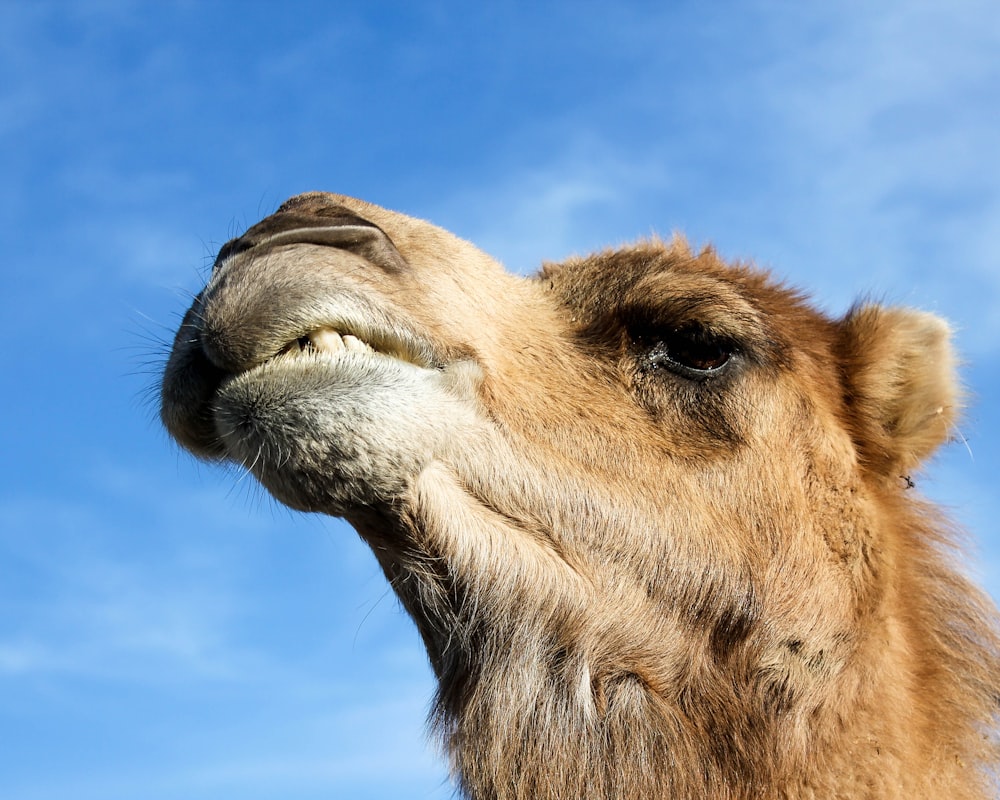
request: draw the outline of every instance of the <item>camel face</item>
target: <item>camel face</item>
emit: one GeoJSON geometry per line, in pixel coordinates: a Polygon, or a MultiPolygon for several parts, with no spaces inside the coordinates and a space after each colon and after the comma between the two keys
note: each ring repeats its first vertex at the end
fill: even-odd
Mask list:
{"type": "Polygon", "coordinates": [[[183,321],[164,375],[161,417],[175,439],[198,456],[244,464],[277,499],[295,508],[346,517],[368,542],[423,636],[440,683],[436,719],[463,789],[472,797],[765,797],[810,787],[816,796],[855,796],[875,778],[922,797],[929,762],[950,775],[962,759],[987,759],[956,733],[943,752],[914,716],[963,703],[971,710],[953,726],[973,730],[989,702],[961,677],[918,710],[908,695],[920,670],[970,672],[947,647],[930,656],[911,641],[962,626],[985,673],[997,668],[968,621],[931,620],[944,586],[921,506],[906,495],[907,476],[948,437],[958,403],[946,325],[930,314],[866,306],[833,321],[757,270],[725,265],[709,250],[694,255],[683,242],[650,242],[546,267],[533,279],[510,276],[485,254],[436,227],[350,198],[319,193],[299,196],[222,249],[210,280],[183,321]]]}
{"type": "Polygon", "coordinates": [[[711,257],[693,258],[682,245],[657,245],[546,271],[538,280],[520,280],[504,274],[488,258],[434,228],[345,198],[311,196],[298,200],[223,249],[211,280],[185,319],[165,379],[163,413],[168,428],[182,444],[203,457],[226,457],[249,466],[280,499],[296,507],[342,514],[353,508],[396,502],[424,468],[441,461],[451,466],[465,454],[500,438],[530,461],[537,446],[572,471],[606,468],[610,482],[654,466],[661,482],[664,462],[705,464],[729,456],[748,440],[762,414],[747,412],[761,381],[770,385],[792,358],[792,339],[828,336],[828,325],[755,275],[729,273],[711,257]],[[778,333],[769,313],[791,313],[802,330],[778,333]],[[396,249],[397,225],[415,240],[416,252],[396,249]],[[755,306],[754,291],[766,293],[776,310],[755,306]],[[637,464],[635,449],[649,450],[653,464],[637,464]],[[385,230],[350,210],[350,204],[380,221],[385,230]]]}

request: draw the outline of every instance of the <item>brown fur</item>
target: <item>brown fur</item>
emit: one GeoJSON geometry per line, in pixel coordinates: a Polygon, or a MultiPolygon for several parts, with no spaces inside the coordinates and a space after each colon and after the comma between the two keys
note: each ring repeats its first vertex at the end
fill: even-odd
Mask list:
{"type": "Polygon", "coordinates": [[[278,499],[294,507],[345,516],[370,544],[393,587],[420,629],[440,685],[434,717],[462,789],[470,798],[622,798],[987,798],[996,790],[998,649],[996,610],[954,567],[954,533],[903,480],[950,435],[959,403],[946,325],[927,313],[868,305],[834,321],[752,267],[724,265],[710,249],[694,254],[683,241],[653,241],[545,267],[533,280],[510,276],[477,249],[428,224],[344,196],[301,195],[223,249],[213,275],[182,324],[164,377],[162,416],[175,439],[198,455],[244,463],[278,499]],[[323,352],[317,331],[332,328],[397,356],[323,352]]]}

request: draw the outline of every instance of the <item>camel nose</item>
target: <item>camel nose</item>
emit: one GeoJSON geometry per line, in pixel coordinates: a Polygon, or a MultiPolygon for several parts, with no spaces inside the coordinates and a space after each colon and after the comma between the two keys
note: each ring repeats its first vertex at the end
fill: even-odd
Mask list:
{"type": "Polygon", "coordinates": [[[243,372],[274,356],[291,341],[308,332],[317,298],[336,295],[340,283],[334,265],[345,258],[352,263],[351,270],[373,270],[393,277],[412,269],[380,227],[335,204],[311,204],[287,205],[220,249],[211,280],[193,307],[200,345],[207,359],[217,368],[230,373],[243,372]]]}
{"type": "Polygon", "coordinates": [[[290,199],[278,211],[247,230],[243,235],[228,242],[221,248],[215,262],[215,269],[233,257],[252,249],[264,250],[287,244],[311,244],[348,250],[362,256],[375,265],[392,274],[403,271],[408,266],[390,238],[381,228],[344,207],[326,199],[324,195],[309,194],[290,199]]]}

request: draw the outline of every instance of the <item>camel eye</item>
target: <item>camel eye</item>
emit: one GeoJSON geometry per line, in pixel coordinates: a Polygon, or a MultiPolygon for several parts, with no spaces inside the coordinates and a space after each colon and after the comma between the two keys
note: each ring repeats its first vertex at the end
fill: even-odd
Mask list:
{"type": "Polygon", "coordinates": [[[727,340],[716,336],[697,326],[689,326],[675,329],[659,337],[649,350],[647,358],[649,366],[654,368],[663,367],[683,377],[695,379],[703,379],[717,374],[724,370],[731,360],[735,349],[733,344],[727,340]]]}

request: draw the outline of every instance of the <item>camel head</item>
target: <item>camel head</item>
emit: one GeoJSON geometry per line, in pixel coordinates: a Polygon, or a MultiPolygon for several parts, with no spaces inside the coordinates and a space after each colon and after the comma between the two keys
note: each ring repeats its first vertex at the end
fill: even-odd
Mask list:
{"type": "Polygon", "coordinates": [[[949,567],[936,514],[908,488],[910,476],[952,432],[959,398],[946,325],[932,314],[862,304],[842,319],[829,318],[765,274],[675,241],[655,241],[546,266],[533,278],[516,277],[471,245],[427,223],[340,195],[302,194],[222,248],[209,281],[182,321],[162,382],[162,419],[172,436],[195,455],[243,465],[283,504],[346,518],[367,542],[421,634],[440,685],[434,718],[463,791],[475,798],[977,797],[992,758],[992,681],[998,675],[991,607],[949,567]]]}

